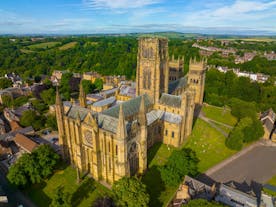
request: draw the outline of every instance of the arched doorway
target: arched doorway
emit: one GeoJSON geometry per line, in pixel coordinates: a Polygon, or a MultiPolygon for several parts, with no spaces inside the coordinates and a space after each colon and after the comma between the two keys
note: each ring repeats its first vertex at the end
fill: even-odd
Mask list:
{"type": "Polygon", "coordinates": [[[129,165],[130,175],[132,176],[136,174],[139,168],[139,161],[138,146],[136,142],[133,142],[130,147],[128,153],[128,157],[129,165]]]}

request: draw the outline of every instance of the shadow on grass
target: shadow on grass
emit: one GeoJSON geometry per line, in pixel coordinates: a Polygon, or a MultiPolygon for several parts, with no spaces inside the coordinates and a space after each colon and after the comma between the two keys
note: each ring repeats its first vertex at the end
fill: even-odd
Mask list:
{"type": "Polygon", "coordinates": [[[73,194],[71,199],[71,203],[73,207],[78,206],[80,204],[83,199],[88,198],[90,193],[92,192],[96,189],[94,181],[91,179],[88,178],[84,180],[78,188],[73,194]]]}
{"type": "Polygon", "coordinates": [[[163,143],[159,142],[155,144],[148,150],[148,155],[147,160],[148,166],[154,158],[155,156],[162,144],[163,143]]]}
{"type": "Polygon", "coordinates": [[[43,181],[43,182],[36,184],[30,185],[32,186],[28,188],[23,190],[24,194],[28,196],[26,197],[29,197],[31,201],[33,201],[37,206],[42,207],[47,207],[49,206],[51,202],[51,198],[48,197],[43,191],[43,190],[46,186],[46,182],[43,181]]]}
{"type": "Polygon", "coordinates": [[[153,166],[147,170],[147,173],[143,176],[142,181],[147,187],[147,192],[149,193],[150,197],[150,201],[149,206],[154,207],[158,207],[162,206],[162,202],[159,199],[160,196],[162,192],[163,191],[165,190],[165,186],[161,178],[161,175],[157,165],[156,167],[156,165],[153,166]]]}

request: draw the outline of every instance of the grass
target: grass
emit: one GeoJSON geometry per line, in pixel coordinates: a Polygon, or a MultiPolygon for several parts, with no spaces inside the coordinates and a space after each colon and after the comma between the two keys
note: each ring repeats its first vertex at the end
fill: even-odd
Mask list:
{"type": "Polygon", "coordinates": [[[45,49],[54,47],[58,44],[60,44],[60,42],[44,42],[46,43],[41,43],[30,45],[27,47],[32,50],[33,49],[45,49]]]}
{"type": "Polygon", "coordinates": [[[53,176],[41,183],[30,187],[25,192],[36,205],[40,207],[45,207],[49,206],[54,195],[55,189],[59,186],[63,186],[66,192],[72,193],[72,206],[84,207],[89,206],[96,200],[99,196],[109,194],[110,192],[108,189],[94,181],[94,180],[90,178],[86,178],[79,184],[76,183],[76,172],[71,166],[67,166],[65,169],[57,171],[53,176]]]}
{"type": "Polygon", "coordinates": [[[73,41],[75,42],[70,42],[59,47],[59,50],[66,50],[72,48],[76,46],[77,42],[73,41]]]}
{"type": "Polygon", "coordinates": [[[228,108],[218,107],[210,105],[204,105],[202,110],[206,117],[216,121],[219,122],[232,126],[234,126],[237,122],[237,118],[232,115],[230,109],[228,108]]]}
{"type": "Polygon", "coordinates": [[[192,133],[188,141],[184,146],[190,148],[195,151],[200,161],[198,167],[200,172],[202,173],[206,171],[206,170],[232,155],[236,152],[227,148],[225,145],[225,137],[219,132],[204,121],[200,119],[197,119],[192,133]]]}

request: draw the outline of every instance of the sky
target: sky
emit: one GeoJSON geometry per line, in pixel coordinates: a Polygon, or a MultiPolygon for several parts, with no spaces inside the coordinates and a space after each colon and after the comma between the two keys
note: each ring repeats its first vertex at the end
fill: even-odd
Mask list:
{"type": "Polygon", "coordinates": [[[83,34],[106,33],[158,32],[161,31],[170,31],[192,33],[221,34],[229,34],[276,35],[276,0],[202,0],[0,0],[0,34],[83,34]]]}

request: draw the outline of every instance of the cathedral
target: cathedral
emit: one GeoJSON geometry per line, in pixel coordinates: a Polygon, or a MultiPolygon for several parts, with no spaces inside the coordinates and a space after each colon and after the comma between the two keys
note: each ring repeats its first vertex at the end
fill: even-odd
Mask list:
{"type": "Polygon", "coordinates": [[[205,61],[190,60],[188,74],[183,77],[183,70],[184,58],[170,60],[168,52],[168,40],[165,38],[153,37],[143,37],[139,39],[137,59],[136,84],[136,97],[129,100],[108,108],[100,112],[94,111],[87,106],[86,101],[86,96],[81,85],[80,87],[79,103],[66,104],[62,102],[58,90],[56,97],[56,113],[59,135],[59,142],[61,149],[62,157],[78,169],[79,172],[88,172],[94,179],[105,183],[110,184],[124,176],[130,176],[144,173],[147,168],[147,151],[154,143],[159,142],[176,147],[181,146],[184,141],[191,133],[192,129],[195,106],[202,105],[205,81],[205,61]]]}

